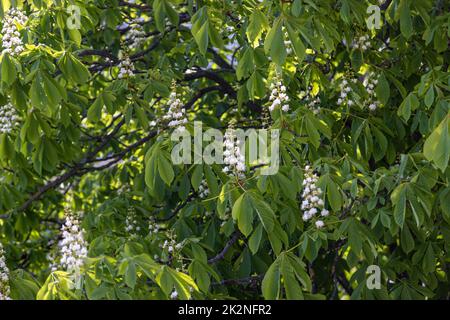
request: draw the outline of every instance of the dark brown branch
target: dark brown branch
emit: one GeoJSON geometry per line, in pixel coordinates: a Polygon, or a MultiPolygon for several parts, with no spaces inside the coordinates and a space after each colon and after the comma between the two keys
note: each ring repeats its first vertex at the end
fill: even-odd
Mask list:
{"type": "Polygon", "coordinates": [[[263,278],[263,275],[254,275],[256,276],[251,276],[239,279],[226,279],[219,282],[215,282],[210,285],[214,286],[233,285],[239,285],[244,286],[248,285],[255,286],[259,285],[263,278]]]}
{"type": "Polygon", "coordinates": [[[206,94],[213,91],[218,91],[222,88],[219,86],[211,86],[199,90],[184,106],[185,109],[188,109],[192,107],[195,103],[195,102],[201,98],[206,94]]]}
{"type": "Polygon", "coordinates": [[[112,54],[107,51],[103,50],[87,49],[89,50],[84,50],[79,53],[78,54],[79,57],[92,56],[99,56],[110,59],[111,60],[117,62],[119,59],[112,54]]]}
{"type": "Polygon", "coordinates": [[[236,92],[228,82],[214,72],[207,70],[199,70],[193,73],[185,74],[184,79],[185,81],[189,81],[201,78],[206,78],[211,80],[219,84],[226,94],[227,92],[234,100],[237,96],[236,92]]]}
{"type": "Polygon", "coordinates": [[[339,275],[337,278],[339,283],[346,292],[348,295],[352,295],[353,291],[353,289],[346,278],[344,277],[346,276],[339,275]]]}
{"type": "MultiPolygon", "coordinates": [[[[229,94],[232,99],[237,99],[237,93],[231,85],[224,79],[220,76],[214,72],[209,70],[198,70],[198,71],[184,75],[184,81],[189,81],[202,78],[206,78],[215,82],[219,85],[224,93],[229,94]]],[[[257,112],[261,112],[261,106],[256,103],[257,102],[252,101],[248,101],[246,104],[252,111],[257,112]]]]}
{"type": "Polygon", "coordinates": [[[213,257],[208,260],[209,265],[210,264],[213,264],[223,259],[225,259],[224,258],[226,254],[233,245],[239,239],[242,234],[238,231],[235,231],[230,239],[226,244],[222,251],[220,253],[213,257]]]}
{"type": "Polygon", "coordinates": [[[173,210],[169,216],[163,218],[157,219],[155,220],[158,222],[163,222],[171,220],[171,219],[177,215],[179,211],[183,208],[194,198],[194,194],[191,194],[186,200],[180,204],[173,210]]]}
{"type": "Polygon", "coordinates": [[[208,52],[212,53],[214,62],[223,69],[230,70],[234,71],[233,67],[217,53],[214,49],[210,48],[208,48],[208,52]]]}

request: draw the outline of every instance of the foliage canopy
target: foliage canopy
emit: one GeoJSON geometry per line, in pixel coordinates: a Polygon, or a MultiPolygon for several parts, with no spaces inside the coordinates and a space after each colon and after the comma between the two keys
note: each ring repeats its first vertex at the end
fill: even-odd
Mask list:
{"type": "MultiPolygon", "coordinates": [[[[24,48],[1,54],[0,105],[10,107],[18,116],[11,121],[12,111],[2,113],[0,140],[0,238],[8,271],[11,299],[197,299],[227,298],[252,299],[448,299],[450,290],[450,172],[448,165],[450,154],[449,72],[450,2],[443,0],[388,0],[383,2],[352,0],[233,1],[191,0],[151,0],[141,1],[95,0],[83,1],[53,0],[2,1],[0,16],[9,16],[11,7],[18,7],[28,18],[23,25],[16,21],[8,27],[18,32],[24,48]],[[173,165],[170,155],[175,143],[169,138],[173,129],[163,121],[169,104],[176,96],[187,119],[186,130],[193,131],[193,121],[202,121],[204,127],[226,129],[230,123],[238,127],[280,129],[280,169],[276,175],[262,176],[260,166],[247,162],[244,176],[224,174],[222,164],[173,165]],[[78,216],[88,250],[87,258],[75,277],[59,263],[65,206],[78,216]],[[316,175],[320,207],[329,211],[321,226],[317,219],[302,218],[309,165],[316,175]],[[368,289],[366,269],[375,264],[381,271],[380,289],[368,289]],[[369,5],[380,5],[381,28],[367,28],[369,5]],[[286,110],[274,103],[279,82],[289,100],[286,110]]],[[[7,42],[3,18],[2,44],[7,42]]]]}

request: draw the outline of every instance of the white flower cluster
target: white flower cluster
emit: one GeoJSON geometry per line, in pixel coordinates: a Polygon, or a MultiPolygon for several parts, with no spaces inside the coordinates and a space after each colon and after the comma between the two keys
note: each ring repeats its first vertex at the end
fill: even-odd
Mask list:
{"type": "Polygon", "coordinates": [[[225,212],[222,218],[221,216],[220,219],[222,220],[221,225],[221,227],[224,227],[226,224],[231,218],[231,209],[228,207],[226,207],[225,212]]]}
{"type": "Polygon", "coordinates": [[[144,41],[145,43],[146,35],[146,34],[142,26],[138,23],[143,22],[143,18],[136,18],[138,19],[133,19],[129,25],[129,29],[126,34],[125,36],[125,40],[127,43],[130,49],[134,49],[139,47],[144,41]]]}
{"type": "Polygon", "coordinates": [[[170,297],[173,301],[174,300],[178,298],[178,293],[175,289],[171,292],[170,297]]]}
{"type": "Polygon", "coordinates": [[[245,161],[245,157],[241,154],[241,150],[240,150],[242,142],[236,138],[235,133],[233,127],[226,130],[224,137],[224,143],[225,147],[224,156],[224,162],[225,166],[222,171],[230,175],[235,175],[239,178],[244,178],[246,169],[245,161]]]}
{"type": "Polygon", "coordinates": [[[350,86],[350,81],[356,84],[358,80],[355,78],[348,80],[345,78],[340,82],[339,86],[340,90],[340,96],[338,99],[337,104],[340,105],[346,104],[350,107],[354,105],[355,105],[356,102],[352,99],[351,92],[352,94],[352,89],[350,86]]]}
{"type": "MultiPolygon", "coordinates": [[[[313,171],[311,167],[308,165],[304,168],[305,171],[303,183],[303,188],[301,210],[304,212],[302,217],[304,221],[309,221],[319,213],[323,217],[329,216],[329,211],[324,208],[324,202],[321,198],[322,192],[321,188],[316,186],[318,180],[318,176],[313,171]]],[[[324,222],[321,220],[317,220],[315,224],[317,228],[321,228],[324,226],[324,222]]]]}
{"type": "Polygon", "coordinates": [[[80,220],[81,214],[78,215],[73,213],[70,209],[65,209],[66,219],[65,224],[61,227],[62,235],[62,239],[60,243],[62,256],[60,262],[62,267],[66,269],[70,273],[78,273],[80,269],[83,265],[84,261],[87,256],[87,245],[84,238],[85,229],[82,229],[80,220]]]}
{"type": "Polygon", "coordinates": [[[163,249],[167,249],[168,254],[172,254],[176,251],[180,251],[181,250],[183,246],[182,243],[177,243],[175,234],[174,236],[168,239],[170,240],[165,240],[161,247],[163,249]]]}
{"type": "Polygon", "coordinates": [[[6,105],[2,106],[0,106],[0,133],[11,133],[19,124],[20,119],[14,107],[11,103],[7,103],[6,105]]]}
{"type": "Polygon", "coordinates": [[[119,70],[118,79],[123,79],[129,77],[133,77],[134,75],[133,68],[134,70],[134,65],[132,61],[131,61],[129,57],[127,57],[122,61],[118,64],[119,70]]]}
{"type": "Polygon", "coordinates": [[[2,245],[0,242],[0,300],[11,300],[10,296],[9,275],[9,270],[6,264],[4,253],[4,250],[2,245]]]}
{"type": "Polygon", "coordinates": [[[125,220],[125,226],[126,224],[125,231],[129,233],[131,237],[137,237],[138,234],[140,230],[140,227],[137,220],[136,213],[134,207],[130,206],[127,211],[127,216],[125,220]]]}
{"type": "Polygon", "coordinates": [[[169,107],[167,113],[163,116],[163,120],[168,121],[168,126],[174,128],[179,131],[184,131],[185,129],[184,124],[188,123],[185,110],[181,101],[177,96],[176,92],[171,92],[168,103],[169,107]]]}
{"type": "Polygon", "coordinates": [[[200,185],[199,184],[198,193],[200,198],[202,199],[206,198],[209,194],[210,192],[208,187],[207,184],[206,180],[203,179],[200,185]]]}
{"type": "Polygon", "coordinates": [[[286,93],[286,88],[282,83],[281,81],[276,81],[272,83],[271,83],[270,87],[271,93],[269,100],[271,104],[269,107],[269,111],[274,111],[277,107],[281,106],[282,111],[285,112],[289,111],[290,107],[289,106],[289,98],[287,94],[286,93]]]}
{"type": "Polygon", "coordinates": [[[378,80],[374,72],[369,72],[366,76],[364,80],[363,84],[369,96],[368,102],[367,104],[370,111],[374,111],[379,107],[380,103],[377,98],[376,91],[375,93],[375,88],[378,84],[378,80]]]}
{"type": "Polygon", "coordinates": [[[309,87],[306,91],[302,91],[301,94],[303,97],[303,101],[309,110],[310,109],[314,114],[318,114],[320,111],[320,105],[321,101],[320,97],[316,96],[313,96],[311,92],[312,87],[309,87]]]}
{"type": "Polygon", "coordinates": [[[152,218],[149,223],[149,235],[157,234],[158,233],[160,229],[160,225],[156,223],[155,219],[153,218],[152,218]]]}
{"type": "MultiPolygon", "coordinates": [[[[292,43],[289,39],[289,37],[288,33],[286,32],[284,32],[285,39],[287,39],[289,40],[284,40],[284,43],[286,50],[287,55],[290,55],[293,51],[292,47],[292,43]]],[[[284,27],[283,28],[284,30],[284,27]]]]}
{"type": "Polygon", "coordinates": [[[360,36],[360,37],[354,40],[351,46],[355,49],[360,49],[363,51],[365,51],[371,48],[372,45],[371,44],[370,37],[367,35],[363,35],[365,36],[360,36]]]}
{"type": "Polygon", "coordinates": [[[51,271],[52,272],[57,271],[58,267],[58,265],[55,259],[54,253],[51,252],[46,255],[47,260],[49,263],[49,265],[48,266],[51,271]]]}
{"type": "Polygon", "coordinates": [[[13,56],[17,56],[24,51],[24,48],[20,33],[18,29],[16,24],[25,25],[27,21],[27,17],[19,10],[14,8],[10,8],[7,12],[4,17],[3,22],[2,32],[1,32],[3,36],[2,41],[3,53],[8,53],[13,56]]]}

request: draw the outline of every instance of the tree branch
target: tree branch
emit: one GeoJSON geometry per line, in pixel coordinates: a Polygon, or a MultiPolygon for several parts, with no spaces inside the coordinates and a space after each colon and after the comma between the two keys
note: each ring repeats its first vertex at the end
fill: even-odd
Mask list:
{"type": "Polygon", "coordinates": [[[209,259],[208,262],[210,264],[214,264],[219,261],[223,259],[225,259],[224,258],[226,254],[233,245],[240,237],[242,235],[239,231],[235,231],[234,233],[221,252],[215,256],[209,259]]]}

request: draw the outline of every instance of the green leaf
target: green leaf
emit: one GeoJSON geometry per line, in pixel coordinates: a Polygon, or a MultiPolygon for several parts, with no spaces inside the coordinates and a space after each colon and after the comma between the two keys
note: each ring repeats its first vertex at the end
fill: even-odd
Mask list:
{"type": "Polygon", "coordinates": [[[125,282],[130,288],[134,288],[136,284],[136,268],[134,263],[129,263],[128,266],[127,270],[125,274],[125,282]]]}
{"type": "Polygon", "coordinates": [[[173,180],[175,175],[174,172],[173,168],[169,161],[163,155],[159,155],[157,159],[159,159],[157,161],[158,171],[162,179],[166,184],[170,186],[170,185],[173,180]]]}
{"type": "Polygon", "coordinates": [[[240,231],[246,236],[247,236],[252,232],[253,228],[252,224],[254,219],[253,210],[248,196],[245,192],[237,199],[233,206],[232,215],[233,219],[237,220],[238,226],[240,231]]]}
{"type": "Polygon", "coordinates": [[[249,93],[249,97],[252,101],[253,100],[258,97],[263,97],[265,92],[265,87],[263,79],[261,75],[258,71],[255,71],[248,80],[247,83],[247,89],[249,93]]]}
{"type": "Polygon", "coordinates": [[[14,146],[7,134],[3,133],[0,133],[0,159],[1,161],[12,160],[15,152],[14,150],[14,146]]]}
{"type": "Polygon", "coordinates": [[[293,46],[295,53],[296,54],[298,59],[298,63],[301,63],[304,59],[306,55],[306,48],[303,43],[301,39],[299,34],[296,32],[294,30],[290,25],[291,24],[287,24],[287,29],[289,38],[293,46]]]}
{"type": "Polygon", "coordinates": [[[407,122],[411,116],[411,112],[415,110],[419,107],[420,103],[417,97],[414,93],[410,93],[402,103],[399,108],[397,114],[404,119],[405,122],[407,122]]]}
{"type": "Polygon", "coordinates": [[[211,42],[212,46],[216,47],[217,48],[222,49],[224,44],[221,36],[211,22],[209,25],[209,29],[208,36],[209,34],[209,39],[211,42]]]}
{"type": "Polygon", "coordinates": [[[165,23],[164,23],[166,15],[165,12],[165,5],[164,0],[155,0],[153,3],[153,9],[156,26],[158,30],[158,31],[162,32],[164,31],[165,23]]]}
{"type": "Polygon", "coordinates": [[[423,259],[422,266],[423,270],[427,273],[430,273],[434,271],[436,266],[435,263],[435,254],[431,243],[429,243],[423,259]]]}
{"type": "Polygon", "coordinates": [[[249,24],[247,28],[246,33],[248,40],[253,47],[257,47],[259,44],[259,40],[261,37],[262,33],[268,29],[268,21],[266,17],[261,11],[257,10],[255,10],[250,16],[249,20],[249,24]]]}
{"type": "Polygon", "coordinates": [[[292,10],[291,8],[292,14],[293,16],[298,17],[300,15],[302,8],[302,0],[294,0],[294,1],[292,5],[292,10]]]}
{"type": "Polygon", "coordinates": [[[64,75],[67,79],[72,81],[75,83],[82,84],[86,83],[89,79],[90,73],[86,66],[82,63],[70,53],[66,52],[59,61],[58,65],[64,75]]]}
{"type": "Polygon", "coordinates": [[[309,141],[316,149],[319,148],[320,144],[320,135],[314,122],[311,118],[311,117],[308,116],[303,119],[305,119],[306,133],[307,131],[309,141]]]}
{"type": "Polygon", "coordinates": [[[278,298],[280,294],[280,274],[279,261],[277,258],[272,264],[267,271],[263,279],[262,284],[262,291],[263,295],[266,300],[274,300],[278,298]]]}
{"type": "Polygon", "coordinates": [[[284,34],[282,31],[282,19],[278,18],[268,33],[265,40],[264,47],[266,54],[269,54],[273,62],[279,65],[283,65],[287,55],[285,46],[284,41],[284,34]]]}
{"type": "Polygon", "coordinates": [[[237,79],[240,80],[249,76],[253,71],[255,67],[253,59],[253,51],[249,46],[248,49],[247,47],[239,60],[236,72],[237,79]]]}
{"type": "Polygon", "coordinates": [[[174,8],[170,2],[171,1],[164,0],[164,9],[170,21],[174,26],[178,26],[179,22],[179,17],[178,13],[174,8]]]}
{"type": "Polygon", "coordinates": [[[81,45],[82,37],[80,31],[77,29],[71,28],[67,30],[69,31],[68,32],[70,37],[75,43],[78,47],[81,45]]]}
{"type": "Polygon", "coordinates": [[[9,86],[16,80],[17,76],[17,71],[14,63],[11,59],[9,55],[9,54],[4,53],[2,57],[1,64],[1,81],[5,83],[9,86]]]}
{"type": "Polygon", "coordinates": [[[264,228],[268,233],[272,231],[274,227],[275,214],[274,213],[270,206],[266,203],[260,195],[253,191],[249,191],[248,194],[251,200],[251,203],[256,211],[259,217],[264,228]]]}
{"type": "Polygon", "coordinates": [[[431,107],[434,101],[435,97],[434,91],[434,87],[432,86],[431,85],[427,92],[425,96],[425,101],[424,99],[425,104],[427,107],[431,107]]]}
{"type": "Polygon", "coordinates": [[[291,264],[288,258],[283,255],[282,257],[281,255],[280,269],[286,294],[286,298],[289,300],[299,300],[304,298],[301,288],[296,278],[293,266],[291,264]]]}
{"type": "Polygon", "coordinates": [[[406,196],[407,186],[404,182],[395,189],[391,195],[391,200],[394,206],[394,219],[398,226],[399,225],[402,229],[405,220],[406,210],[406,196]]]}
{"type": "Polygon", "coordinates": [[[447,168],[450,155],[450,121],[449,123],[450,112],[435,130],[431,134],[426,140],[424,146],[423,154],[429,161],[433,161],[438,168],[444,173],[447,168]]]}
{"type": "Polygon", "coordinates": [[[191,183],[194,189],[197,191],[202,181],[203,175],[203,166],[201,165],[195,165],[191,178],[191,183]]]}
{"type": "Polygon", "coordinates": [[[378,79],[378,84],[376,88],[376,91],[377,97],[382,104],[386,105],[389,99],[390,95],[390,86],[384,74],[384,72],[378,79]]]}
{"type": "Polygon", "coordinates": [[[197,33],[193,34],[195,40],[197,44],[202,55],[205,55],[208,45],[208,35],[209,23],[207,20],[202,26],[197,33]]]}
{"type": "Polygon", "coordinates": [[[342,204],[342,197],[337,184],[330,178],[328,178],[327,182],[328,182],[326,187],[327,193],[327,197],[333,211],[338,212],[341,210],[342,204]]]}
{"type": "Polygon", "coordinates": [[[406,224],[401,232],[401,246],[404,252],[407,254],[413,250],[415,245],[414,240],[409,229],[407,225],[406,224]]]}
{"type": "Polygon", "coordinates": [[[99,121],[101,117],[102,110],[104,105],[103,99],[103,95],[101,94],[100,94],[93,103],[88,110],[87,114],[87,118],[89,122],[94,123],[99,121]]]}
{"type": "Polygon", "coordinates": [[[256,255],[259,249],[262,236],[262,231],[263,229],[262,224],[259,224],[255,229],[253,233],[249,239],[248,243],[250,251],[255,255],[256,255]]]}
{"type": "Polygon", "coordinates": [[[408,0],[402,0],[400,6],[399,5],[400,15],[400,29],[403,36],[407,39],[409,39],[412,35],[414,30],[413,29],[412,17],[410,9],[410,5],[408,0]]]}

